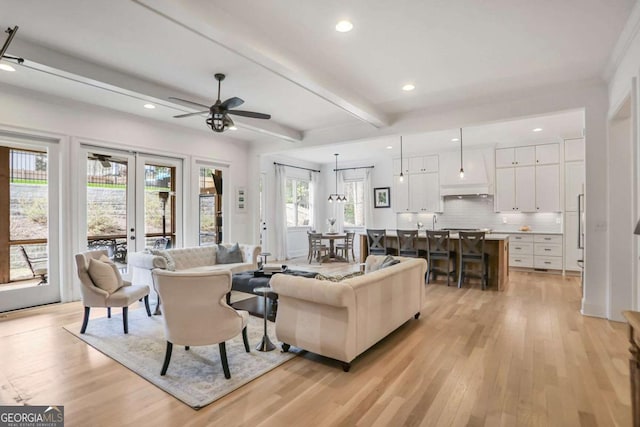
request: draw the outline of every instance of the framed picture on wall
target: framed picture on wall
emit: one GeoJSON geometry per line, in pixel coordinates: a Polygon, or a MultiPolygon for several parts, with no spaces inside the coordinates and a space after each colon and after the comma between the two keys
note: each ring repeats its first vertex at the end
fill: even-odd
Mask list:
{"type": "Polygon", "coordinates": [[[390,187],[380,187],[378,188],[374,188],[374,208],[390,208],[390,187]]]}
{"type": "Polygon", "coordinates": [[[245,212],[246,212],[247,200],[246,192],[246,188],[244,187],[240,187],[236,188],[236,211],[240,213],[245,212]]]}

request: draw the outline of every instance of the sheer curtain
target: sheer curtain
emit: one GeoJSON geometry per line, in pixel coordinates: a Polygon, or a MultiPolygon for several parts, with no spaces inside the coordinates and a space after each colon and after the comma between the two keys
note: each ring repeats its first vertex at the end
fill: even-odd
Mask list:
{"type": "Polygon", "coordinates": [[[371,175],[372,169],[365,169],[364,182],[363,181],[364,203],[364,222],[365,228],[374,228],[373,217],[373,191],[371,175]]]}
{"type": "Polygon", "coordinates": [[[320,188],[319,190],[320,172],[310,172],[311,192],[310,202],[311,204],[311,213],[312,217],[310,223],[313,229],[321,232],[321,224],[319,223],[320,215],[320,188]]]}
{"type": "Polygon", "coordinates": [[[286,177],[285,166],[279,165],[275,165],[275,235],[275,240],[274,245],[275,251],[274,255],[276,260],[283,260],[287,259],[287,235],[288,231],[287,227],[286,198],[286,177]]]}

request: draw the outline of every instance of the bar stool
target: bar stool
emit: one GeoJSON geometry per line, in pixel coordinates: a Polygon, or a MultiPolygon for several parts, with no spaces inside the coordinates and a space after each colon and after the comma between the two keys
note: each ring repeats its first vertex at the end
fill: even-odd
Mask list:
{"type": "Polygon", "coordinates": [[[398,252],[399,256],[412,257],[416,258],[419,257],[426,257],[426,250],[418,248],[418,230],[396,230],[397,235],[398,247],[398,252]]]}
{"type": "Polygon", "coordinates": [[[459,248],[460,258],[458,282],[458,287],[461,288],[464,277],[479,277],[482,281],[482,289],[485,290],[488,285],[489,255],[484,252],[485,232],[459,232],[459,248]],[[482,272],[480,276],[465,272],[465,267],[467,263],[479,263],[482,267],[482,272]]]}
{"type": "Polygon", "coordinates": [[[447,286],[449,286],[451,275],[456,275],[456,252],[451,250],[451,246],[450,231],[430,231],[426,230],[427,242],[427,246],[428,266],[426,275],[427,283],[429,283],[431,274],[433,275],[433,279],[435,280],[438,274],[447,274],[447,286]],[[446,261],[446,270],[442,269],[437,269],[433,267],[433,262],[437,260],[442,260],[446,261]],[[451,263],[453,260],[453,266],[451,263]]]}
{"type": "Polygon", "coordinates": [[[386,247],[386,229],[367,229],[368,253],[374,255],[386,255],[390,254],[395,255],[396,253],[394,249],[386,247]]]}

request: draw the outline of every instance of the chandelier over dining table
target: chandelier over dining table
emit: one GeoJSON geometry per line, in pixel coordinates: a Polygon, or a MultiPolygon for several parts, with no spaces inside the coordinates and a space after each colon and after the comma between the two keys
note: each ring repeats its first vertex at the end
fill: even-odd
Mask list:
{"type": "Polygon", "coordinates": [[[338,193],[338,158],[339,154],[335,152],[334,157],[335,155],[335,193],[330,194],[328,198],[328,203],[332,203],[335,201],[339,203],[342,202],[346,202],[347,200],[346,195],[342,193],[338,193]]]}

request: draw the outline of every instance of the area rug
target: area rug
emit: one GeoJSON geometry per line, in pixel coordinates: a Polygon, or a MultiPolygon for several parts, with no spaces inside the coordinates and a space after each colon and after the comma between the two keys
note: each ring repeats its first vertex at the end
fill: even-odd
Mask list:
{"type": "MultiPolygon", "coordinates": [[[[263,336],[263,319],[251,316],[247,329],[251,352],[246,354],[241,334],[226,343],[226,348],[231,376],[229,380],[224,378],[219,353],[218,345],[191,347],[188,352],[181,346],[174,345],[171,361],[167,373],[163,378],[160,373],[165,353],[166,343],[162,318],[158,316],[148,317],[143,309],[136,309],[129,312],[129,334],[123,334],[121,315],[113,315],[111,319],[105,318],[90,319],[85,335],[80,334],[80,323],[65,326],[64,329],[160,388],[193,408],[198,409],[209,404],[295,357],[295,351],[283,354],[279,348],[269,352],[258,352],[255,348],[263,336]]],[[[275,344],[275,325],[268,321],[268,332],[271,339],[275,344]]]]}

